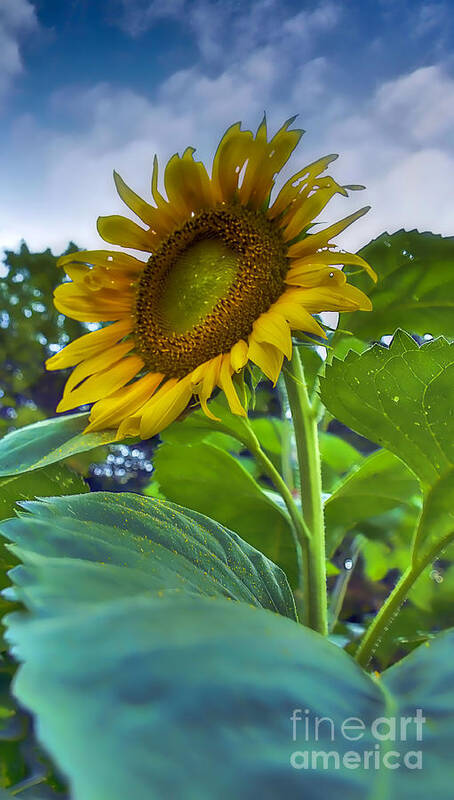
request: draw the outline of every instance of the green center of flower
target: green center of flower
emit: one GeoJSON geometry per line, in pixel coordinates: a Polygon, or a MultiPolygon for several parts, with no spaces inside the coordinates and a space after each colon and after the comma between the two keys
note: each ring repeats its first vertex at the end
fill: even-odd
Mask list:
{"type": "Polygon", "coordinates": [[[205,318],[225,295],[234,281],[238,271],[238,256],[220,240],[208,240],[197,242],[186,249],[177,259],[164,279],[162,294],[158,303],[158,309],[163,321],[169,328],[169,333],[184,334],[205,318]]]}
{"type": "Polygon", "coordinates": [[[222,353],[227,353],[238,340],[248,339],[254,323],[278,298],[284,290],[284,279],[288,269],[287,249],[279,229],[262,212],[249,209],[238,204],[229,206],[221,205],[198,212],[165,239],[150,259],[142,273],[137,288],[134,332],[137,348],[150,371],[161,372],[169,377],[183,377],[198,366],[222,353]]]}

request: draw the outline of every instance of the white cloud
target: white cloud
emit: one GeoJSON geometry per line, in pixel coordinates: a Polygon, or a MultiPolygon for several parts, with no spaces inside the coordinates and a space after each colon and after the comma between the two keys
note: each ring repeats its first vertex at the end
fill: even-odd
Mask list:
{"type": "Polygon", "coordinates": [[[20,49],[20,42],[22,38],[38,27],[38,24],[34,7],[29,0],[2,0],[0,7],[0,103],[9,89],[13,81],[23,70],[23,64],[20,49]]]}
{"type": "Polygon", "coordinates": [[[365,183],[369,189],[363,194],[372,205],[372,209],[363,221],[350,229],[349,239],[357,248],[362,243],[359,230],[370,238],[387,229],[391,231],[402,227],[429,230],[447,235],[454,234],[453,209],[450,187],[454,184],[454,142],[450,134],[454,120],[454,81],[439,64],[414,71],[385,83],[372,95],[359,112],[346,105],[343,118],[338,118],[324,135],[322,142],[328,148],[341,153],[345,171],[355,180],[365,183]]]}
{"type": "MultiPolygon", "coordinates": [[[[232,56],[227,65],[207,73],[203,62],[175,73],[160,85],[153,102],[133,91],[102,84],[87,89],[67,87],[51,96],[50,104],[53,115],[74,123],[74,132],[65,134],[43,129],[39,121],[27,116],[17,121],[13,136],[13,146],[3,170],[8,174],[10,161],[16,162],[15,173],[3,210],[0,196],[0,246],[14,246],[21,234],[34,249],[50,245],[57,250],[64,248],[70,238],[87,245],[97,241],[95,222],[97,214],[124,212],[121,202],[115,199],[112,183],[112,169],[116,168],[137,190],[148,194],[153,153],[159,153],[161,165],[175,151],[182,151],[189,143],[197,146],[199,157],[210,158],[221,134],[234,120],[243,119],[247,127],[258,125],[265,108],[269,111],[270,128],[275,128],[300,107],[303,96],[307,113],[313,112],[324,91],[324,76],[328,67],[322,57],[307,57],[316,47],[316,29],[324,30],[336,20],[315,14],[309,19],[313,36],[305,49],[306,57],[294,68],[295,54],[300,38],[297,30],[291,37],[285,25],[290,16],[279,20],[276,0],[259,0],[233,22],[236,48],[243,51],[242,58],[232,56]],[[17,166],[31,177],[26,191],[16,180],[17,166]],[[266,11],[269,27],[265,35],[259,23],[266,11]],[[80,131],[81,118],[85,124],[80,131]]],[[[205,33],[215,37],[211,22],[206,22],[205,33]]],[[[330,16],[329,4],[319,6],[330,16]]]]}
{"type": "Polygon", "coordinates": [[[133,37],[138,37],[154,26],[156,22],[165,18],[180,17],[184,12],[187,0],[147,0],[115,0],[112,4],[113,8],[113,12],[112,23],[121,28],[124,32],[133,37]]]}
{"type": "Polygon", "coordinates": [[[255,0],[241,4],[236,0],[145,0],[113,0],[117,12],[112,17],[112,23],[121,28],[126,34],[136,37],[143,35],[164,19],[171,19],[192,33],[200,58],[210,65],[233,64],[256,49],[278,44],[281,48],[278,57],[296,55],[300,58],[308,55],[317,44],[319,36],[336,26],[342,17],[342,3],[331,0],[323,0],[309,9],[293,13],[291,5],[285,0],[255,0]]]}
{"type": "Polygon", "coordinates": [[[378,90],[375,98],[377,115],[402,140],[412,141],[416,145],[442,140],[447,134],[452,141],[452,132],[454,124],[454,81],[438,66],[431,66],[418,69],[393,81],[387,82],[378,90]]]}
{"type": "Polygon", "coordinates": [[[454,181],[454,143],[450,137],[454,113],[454,81],[440,64],[415,70],[383,84],[362,101],[339,87],[336,64],[328,57],[324,37],[329,30],[333,36],[341,18],[338,4],[324,2],[310,12],[277,16],[275,0],[259,0],[234,21],[235,45],[226,64],[215,45],[216,20],[206,22],[204,42],[198,37],[203,59],[188,69],[177,71],[159,86],[153,101],[131,90],[103,84],[87,88],[67,88],[51,96],[52,115],[73,123],[71,134],[45,128],[37,119],[27,116],[16,122],[11,150],[1,169],[10,184],[5,201],[0,195],[0,246],[16,247],[22,236],[34,250],[51,245],[57,253],[72,239],[82,246],[101,245],[94,226],[98,214],[126,213],[113,188],[112,169],[117,169],[136,191],[148,197],[153,154],[157,151],[161,165],[175,151],[181,152],[189,143],[197,147],[197,155],[208,162],[225,127],[241,118],[247,127],[257,126],[264,109],[269,110],[269,129],[274,130],[290,115],[300,112],[298,123],[308,131],[291,163],[294,170],[325,153],[338,152],[342,155],[331,171],[340,182],[367,184],[367,192],[355,193],[349,202],[340,197],[329,206],[321,222],[328,223],[369,202],[374,206],[367,216],[343,234],[341,245],[356,248],[383,231],[417,227],[445,234],[453,234],[451,188],[454,181]],[[267,26],[260,25],[266,10],[267,26]],[[250,47],[244,45],[247,34],[250,38],[250,47]]]}

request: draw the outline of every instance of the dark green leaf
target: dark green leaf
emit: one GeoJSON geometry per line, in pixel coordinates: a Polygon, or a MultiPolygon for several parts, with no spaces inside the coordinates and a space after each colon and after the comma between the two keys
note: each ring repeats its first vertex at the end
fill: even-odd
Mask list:
{"type": "Polygon", "coordinates": [[[82,433],[87,424],[88,414],[74,414],[41,421],[14,431],[8,434],[0,440],[0,476],[15,475],[37,469],[62,460],[74,454],[92,449],[115,440],[115,431],[104,431],[86,434],[82,433]]]}
{"type": "Polygon", "coordinates": [[[154,456],[155,471],[154,477],[162,494],[170,500],[195,509],[236,531],[248,542],[284,569],[291,584],[296,584],[296,554],[287,514],[268,497],[239,461],[220,448],[205,442],[191,445],[161,445],[154,456]]]}

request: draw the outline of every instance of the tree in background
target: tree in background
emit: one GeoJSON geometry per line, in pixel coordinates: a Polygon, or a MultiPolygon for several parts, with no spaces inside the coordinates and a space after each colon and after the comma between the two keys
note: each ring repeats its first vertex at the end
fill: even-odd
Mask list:
{"type": "MultiPolygon", "coordinates": [[[[44,361],[69,341],[91,329],[86,324],[67,318],[56,310],[52,302],[52,293],[63,277],[56,266],[57,259],[48,248],[42,253],[31,253],[26,244],[22,243],[19,252],[6,251],[3,264],[0,268],[0,329],[1,399],[0,434],[4,434],[13,427],[20,427],[53,414],[65,380],[65,374],[46,373],[43,367],[44,361]]],[[[65,252],[78,251],[76,245],[71,242],[65,252]]]]}

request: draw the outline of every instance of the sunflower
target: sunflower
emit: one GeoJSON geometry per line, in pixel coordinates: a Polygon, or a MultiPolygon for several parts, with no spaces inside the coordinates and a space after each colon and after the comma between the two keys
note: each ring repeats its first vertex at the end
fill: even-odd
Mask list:
{"type": "Polygon", "coordinates": [[[370,208],[365,207],[322,230],[311,232],[316,218],[334,194],[361,187],[340,185],[331,177],[320,177],[337,155],[327,155],[291,176],[270,203],[274,181],[304,133],[291,127],[294,116],[268,141],[265,118],[254,135],[236,123],[223,135],[214,157],[211,178],[191,147],[171,157],[164,171],[165,198],[158,189],[158,163],[154,158],[151,186],[153,205],[140,198],[114,171],[115,184],[120,197],[146,226],[119,215],[98,218],[98,230],[104,241],[148,254],[147,262],[120,251],[98,250],[70,253],[58,260],[70,279],[56,288],[54,303],[60,313],[83,322],[110,323],[77,339],[46,362],[48,370],[74,367],[56,411],[65,411],[93,403],[86,431],[115,428],[117,440],[129,436],[151,437],[173,422],[195,397],[208,417],[214,417],[207,402],[218,386],[225,394],[232,413],[245,416],[246,411],[238,395],[236,375],[251,361],[275,384],[285,359],[292,355],[291,329],[325,337],[324,329],[312,315],[325,311],[371,310],[371,301],[362,291],[347,283],[345,273],[335,266],[357,265],[375,279],[374,270],[358,255],[334,250],[331,240],[370,208]]]}

